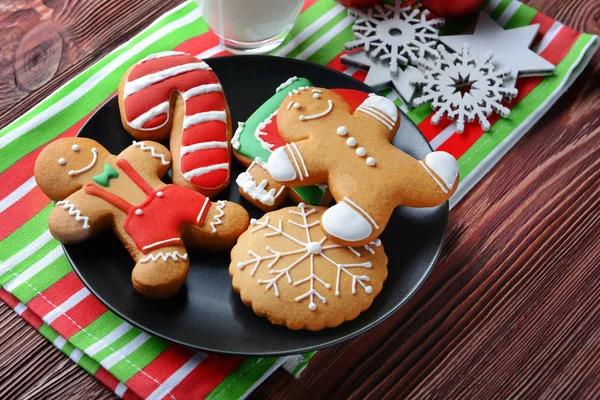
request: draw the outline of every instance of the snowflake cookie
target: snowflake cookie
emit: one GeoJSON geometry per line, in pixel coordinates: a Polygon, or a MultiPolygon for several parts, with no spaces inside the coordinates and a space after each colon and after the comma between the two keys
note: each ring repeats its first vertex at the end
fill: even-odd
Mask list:
{"type": "Polygon", "coordinates": [[[477,118],[484,131],[488,131],[491,125],[487,118],[493,111],[506,118],[510,115],[510,110],[502,104],[502,101],[509,101],[517,95],[517,89],[505,86],[505,81],[511,74],[510,69],[503,69],[496,71],[492,63],[493,54],[489,52],[479,57],[470,54],[468,45],[464,44],[460,52],[451,53],[446,50],[442,44],[437,47],[441,57],[434,60],[420,58],[417,63],[424,73],[424,77],[411,81],[415,86],[421,88],[422,94],[413,101],[413,105],[417,107],[429,102],[436,112],[431,120],[432,124],[437,124],[445,114],[452,120],[456,119],[456,130],[460,133],[464,132],[465,121],[472,122],[477,118]]]}
{"type": "Polygon", "coordinates": [[[321,217],[326,208],[308,206],[302,203],[295,207],[289,207],[268,213],[259,220],[252,220],[249,228],[239,239],[231,254],[230,274],[233,279],[233,286],[247,306],[251,306],[257,315],[267,317],[271,323],[286,326],[290,329],[306,329],[314,331],[329,327],[334,327],[355,318],[372,304],[374,298],[378,295],[387,276],[387,257],[379,239],[360,247],[350,247],[339,245],[327,239],[319,228],[321,217]]]}

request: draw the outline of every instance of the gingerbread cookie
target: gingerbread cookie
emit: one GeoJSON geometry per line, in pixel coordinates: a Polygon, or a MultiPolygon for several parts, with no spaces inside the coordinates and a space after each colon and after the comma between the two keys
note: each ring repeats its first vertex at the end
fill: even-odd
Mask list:
{"type": "Polygon", "coordinates": [[[353,319],[369,307],[380,292],[387,275],[387,257],[379,240],[375,240],[365,246],[352,248],[334,243],[324,236],[319,227],[321,217],[326,208],[308,206],[302,203],[295,207],[289,207],[268,213],[259,220],[252,220],[251,225],[231,251],[230,273],[233,287],[240,295],[243,302],[252,308],[257,315],[265,317],[273,324],[284,325],[293,330],[304,329],[315,331],[328,327],[334,327],[353,319]]]}
{"type": "Polygon", "coordinates": [[[274,179],[292,187],[327,183],[337,204],[324,213],[321,226],[325,235],[337,243],[345,245],[364,245],[378,237],[384,229],[393,211],[397,206],[428,207],[439,205],[449,199],[458,186],[458,166],[454,157],[444,152],[432,152],[421,160],[417,160],[400,150],[390,143],[400,124],[400,114],[393,102],[384,97],[351,90],[310,88],[304,91],[289,92],[288,98],[281,103],[277,116],[277,121],[280,135],[289,145],[276,149],[268,159],[267,170],[274,179]]]}
{"type": "Polygon", "coordinates": [[[113,228],[137,264],[132,271],[132,281],[136,290],[146,297],[164,298],[171,296],[182,286],[186,278],[189,266],[188,256],[185,245],[211,250],[224,250],[233,246],[237,238],[248,226],[249,217],[245,209],[237,204],[223,201],[212,202],[202,194],[190,189],[170,184],[164,184],[160,179],[170,168],[171,155],[164,146],[153,142],[135,142],[116,156],[112,155],[96,141],[84,138],[64,138],[53,142],[40,152],[35,165],[35,180],[46,195],[57,202],[49,217],[49,229],[55,238],[66,244],[78,243],[88,239],[101,230],[113,228]]]}
{"type": "Polygon", "coordinates": [[[247,171],[239,175],[236,181],[239,187],[240,194],[257,207],[265,211],[276,209],[289,197],[296,203],[303,202],[314,205],[325,205],[331,201],[331,196],[325,185],[314,185],[303,187],[298,187],[291,189],[273,180],[262,166],[274,150],[287,144],[279,134],[276,121],[279,105],[287,96],[288,91],[298,92],[312,85],[310,81],[304,78],[292,77],[278,87],[275,94],[250,116],[245,123],[240,122],[232,140],[234,155],[243,165],[248,166],[247,171]]]}
{"type": "Polygon", "coordinates": [[[206,63],[188,54],[179,52],[164,52],[151,55],[134,65],[124,75],[118,90],[122,122],[125,129],[134,137],[139,140],[163,141],[170,137],[170,146],[173,156],[173,183],[194,189],[209,197],[213,196],[228,186],[230,178],[230,154],[229,141],[231,137],[231,122],[228,106],[220,83],[216,75],[206,63]]]}

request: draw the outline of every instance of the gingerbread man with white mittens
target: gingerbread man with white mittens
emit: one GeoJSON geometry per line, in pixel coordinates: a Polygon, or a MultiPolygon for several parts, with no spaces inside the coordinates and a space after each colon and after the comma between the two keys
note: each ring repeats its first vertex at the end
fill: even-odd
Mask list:
{"type": "Polygon", "coordinates": [[[84,138],[64,138],[53,142],[40,153],[35,163],[35,178],[41,190],[57,204],[49,216],[49,230],[55,238],[66,244],[78,243],[88,239],[101,230],[113,228],[137,264],[132,271],[132,281],[136,290],[144,296],[154,298],[165,298],[174,295],[185,281],[189,267],[189,260],[185,245],[213,251],[231,248],[239,235],[245,231],[249,223],[249,217],[244,208],[234,203],[220,201],[213,203],[205,196],[191,189],[163,183],[161,179],[170,168],[171,154],[163,145],[153,142],[135,142],[116,156],[111,154],[97,142],[84,138]]]}
{"type": "Polygon", "coordinates": [[[421,160],[417,160],[390,144],[400,125],[400,114],[394,103],[387,98],[354,90],[310,88],[290,92],[278,110],[278,129],[281,136],[288,144],[275,150],[269,158],[266,169],[274,179],[292,187],[327,183],[337,204],[323,214],[321,224],[324,234],[339,244],[353,246],[365,245],[377,238],[385,228],[393,211],[397,206],[430,207],[438,205],[449,199],[458,186],[458,165],[453,156],[445,152],[432,152],[421,160]]]}

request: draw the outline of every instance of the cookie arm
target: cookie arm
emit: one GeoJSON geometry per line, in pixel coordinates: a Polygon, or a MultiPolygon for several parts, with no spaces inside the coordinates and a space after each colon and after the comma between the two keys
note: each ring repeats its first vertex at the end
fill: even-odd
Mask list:
{"type": "Polygon", "coordinates": [[[311,139],[290,143],[276,149],[270,156],[266,168],[270,175],[278,182],[283,182],[288,186],[295,187],[327,183],[327,173],[326,164],[324,160],[323,148],[317,148],[311,139]]]}
{"type": "Polygon", "coordinates": [[[151,141],[133,141],[132,145],[128,147],[119,154],[119,157],[127,160],[132,166],[136,170],[143,176],[152,175],[156,175],[160,178],[166,174],[170,167],[172,158],[169,150],[164,146],[159,143],[151,141]]]}
{"type": "Polygon", "coordinates": [[[99,199],[85,194],[82,189],[63,200],[57,201],[54,208],[50,214],[48,223],[51,234],[58,240],[66,244],[70,244],[82,242],[88,239],[98,232],[109,226],[111,220],[109,210],[105,208],[106,203],[99,199]]]}

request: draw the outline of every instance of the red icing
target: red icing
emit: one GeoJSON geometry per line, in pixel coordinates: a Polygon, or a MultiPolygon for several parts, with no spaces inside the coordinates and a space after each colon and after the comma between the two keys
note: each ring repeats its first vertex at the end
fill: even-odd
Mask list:
{"type": "Polygon", "coordinates": [[[183,223],[202,225],[205,217],[212,204],[207,197],[195,191],[174,185],[166,185],[157,190],[153,190],[150,186],[125,159],[118,159],[117,164],[127,176],[149,196],[139,205],[132,205],[119,196],[106,190],[95,184],[89,184],[85,186],[84,193],[101,198],[110,204],[120,209],[127,214],[124,224],[125,230],[133,240],[139,250],[145,253],[161,247],[182,244],[179,231],[183,223]],[[157,192],[162,192],[162,196],[158,196],[157,192]]]}
{"type": "Polygon", "coordinates": [[[350,107],[352,112],[353,112],[368,98],[369,94],[361,91],[349,89],[333,89],[331,90],[343,97],[347,103],[350,107]]]}
{"type": "Polygon", "coordinates": [[[260,135],[260,139],[270,144],[275,145],[271,149],[271,151],[286,144],[286,143],[281,137],[279,131],[277,127],[277,114],[271,118],[271,123],[266,124],[265,128],[260,131],[267,133],[264,135],[260,135]]]}
{"type": "MultiPolygon", "coordinates": [[[[166,101],[170,101],[172,92],[177,91],[182,93],[192,88],[206,84],[219,83],[218,79],[212,70],[194,70],[176,75],[147,87],[125,98],[124,103],[124,111],[127,121],[132,121],[149,110],[166,101]]],[[[187,128],[183,129],[181,141],[183,146],[212,141],[227,142],[227,124],[219,119],[198,123],[187,128]]],[[[201,62],[192,55],[163,57],[139,63],[133,68],[128,77],[128,82],[179,65],[201,62]]],[[[229,163],[229,154],[227,149],[203,149],[184,155],[181,160],[181,170],[183,174],[201,167],[219,164],[229,163]]],[[[209,111],[226,111],[226,101],[222,92],[210,92],[191,97],[186,100],[184,115],[188,116],[209,111]]],[[[229,177],[229,167],[228,169],[207,173],[205,177],[200,175],[190,180],[193,184],[209,189],[221,186],[229,177]]],[[[162,114],[145,123],[144,128],[158,127],[168,119],[168,115],[162,114]]]]}

